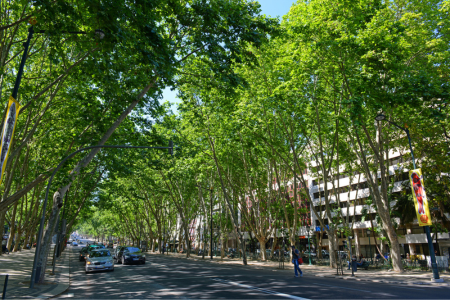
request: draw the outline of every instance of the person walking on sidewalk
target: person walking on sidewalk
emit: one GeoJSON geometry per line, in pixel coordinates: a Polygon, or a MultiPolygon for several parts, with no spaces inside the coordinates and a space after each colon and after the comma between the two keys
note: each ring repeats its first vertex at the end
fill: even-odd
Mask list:
{"type": "Polygon", "coordinates": [[[296,246],[291,246],[292,248],[292,262],[294,265],[295,277],[298,277],[298,273],[300,273],[300,277],[304,276],[303,275],[302,271],[299,267],[299,262],[300,254],[299,250],[294,247],[296,246]]]}

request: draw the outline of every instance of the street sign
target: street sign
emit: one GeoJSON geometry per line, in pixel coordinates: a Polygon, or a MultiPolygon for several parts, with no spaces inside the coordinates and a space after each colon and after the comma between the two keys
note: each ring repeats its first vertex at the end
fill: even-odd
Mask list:
{"type": "Polygon", "coordinates": [[[305,239],[307,237],[303,236],[299,236],[300,239],[305,239]]]}

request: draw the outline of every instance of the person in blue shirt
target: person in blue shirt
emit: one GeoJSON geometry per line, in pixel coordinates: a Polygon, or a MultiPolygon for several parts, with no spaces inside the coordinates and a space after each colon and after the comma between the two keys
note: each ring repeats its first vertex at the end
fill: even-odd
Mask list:
{"type": "Polygon", "coordinates": [[[299,263],[298,261],[300,257],[300,253],[298,249],[295,248],[295,246],[291,246],[292,248],[292,262],[294,265],[295,277],[299,277],[298,274],[299,273],[300,273],[300,277],[304,276],[300,268],[299,267],[299,263]]]}

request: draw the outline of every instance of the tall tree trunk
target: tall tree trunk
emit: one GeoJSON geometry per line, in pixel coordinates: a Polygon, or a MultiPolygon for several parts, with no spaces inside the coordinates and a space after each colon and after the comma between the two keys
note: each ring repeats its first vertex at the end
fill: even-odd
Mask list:
{"type": "MultiPolygon", "coordinates": [[[[16,230],[15,219],[16,219],[17,209],[18,202],[17,201],[14,205],[12,214],[11,218],[10,231],[10,237],[8,240],[7,244],[7,248],[8,250],[11,249],[12,243],[14,239],[16,230]]],[[[17,241],[15,241],[13,242],[17,243],[17,241]]]]}
{"type": "Polygon", "coordinates": [[[41,270],[35,275],[39,277],[38,283],[43,283],[45,278],[45,274],[47,265],[48,255],[50,248],[52,240],[54,230],[56,226],[57,221],[60,209],[58,206],[62,204],[61,196],[59,190],[53,194],[53,204],[52,209],[42,241],[40,251],[38,254],[37,266],[37,270],[41,270]]]}
{"type": "MultiPolygon", "coordinates": [[[[0,234],[1,234],[0,236],[2,239],[3,242],[4,231],[5,217],[6,211],[1,211],[0,209],[0,234]]],[[[3,247],[1,247],[0,250],[0,255],[2,255],[3,251],[3,247]]]]}

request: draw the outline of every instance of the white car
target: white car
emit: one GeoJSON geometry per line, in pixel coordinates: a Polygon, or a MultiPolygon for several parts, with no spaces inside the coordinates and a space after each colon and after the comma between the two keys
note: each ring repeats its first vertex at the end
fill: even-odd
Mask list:
{"type": "Polygon", "coordinates": [[[114,265],[113,258],[109,250],[104,248],[99,248],[101,249],[92,250],[86,258],[85,271],[87,273],[95,271],[104,271],[102,270],[114,271],[114,265]]]}

